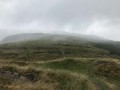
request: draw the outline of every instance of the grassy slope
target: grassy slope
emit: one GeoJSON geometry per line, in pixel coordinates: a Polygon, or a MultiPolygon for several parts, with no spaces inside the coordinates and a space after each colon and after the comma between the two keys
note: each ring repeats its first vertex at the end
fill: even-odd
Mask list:
{"type": "MultiPolygon", "coordinates": [[[[29,75],[34,78],[35,78],[36,81],[32,81],[35,79],[31,79],[28,77],[22,79],[18,77],[17,77],[15,81],[13,77],[12,79],[8,77],[4,78],[2,75],[1,78],[6,79],[3,81],[2,82],[2,86],[10,88],[13,90],[16,90],[16,88],[19,90],[27,90],[25,89],[34,90],[119,90],[120,88],[120,84],[119,86],[120,80],[119,75],[118,77],[114,77],[114,74],[110,73],[108,73],[109,75],[109,77],[101,74],[101,75],[96,73],[96,65],[95,67],[96,62],[100,61],[115,62],[118,66],[120,62],[119,60],[108,59],[104,58],[99,59],[97,58],[78,58],[74,59],[70,58],[67,59],[61,59],[50,61],[45,61],[29,62],[11,61],[6,61],[0,60],[0,66],[2,67],[6,67],[6,69],[4,69],[4,71],[6,70],[8,73],[8,71],[13,73],[14,72],[20,73],[20,75],[24,75],[22,77],[25,75],[29,76],[29,75]],[[9,85],[8,81],[10,81],[11,82],[9,85]],[[9,68],[12,67],[13,69],[9,68]],[[39,74],[36,73],[40,72],[39,73],[39,74]],[[29,69],[30,68],[32,69],[29,69]]],[[[104,67],[102,68],[107,69],[109,68],[104,68],[104,67]]],[[[112,70],[111,68],[110,70],[112,70]]],[[[105,71],[104,73],[106,73],[105,71]]],[[[119,73],[120,75],[120,72],[119,73]]]]}
{"type": "MultiPolygon", "coordinates": [[[[38,68],[39,67],[45,69],[49,69],[47,68],[57,71],[72,73],[79,76],[85,80],[80,83],[79,83],[82,87],[81,86],[81,90],[92,90],[90,89],[95,90],[119,90],[120,88],[120,84],[119,86],[120,80],[119,75],[120,77],[120,71],[117,72],[119,72],[118,75],[119,76],[114,76],[114,74],[112,74],[116,72],[117,71],[111,73],[103,72],[109,74],[108,76],[97,74],[96,73],[96,68],[95,63],[101,61],[112,62],[116,62],[114,63],[118,64],[118,68],[117,69],[119,68],[119,70],[120,70],[120,69],[119,62],[120,64],[119,60],[113,61],[113,59],[104,59],[92,58],[94,59],[90,58],[79,58],[73,59],[69,58],[67,59],[63,59],[54,61],[50,61],[42,63],[37,63],[37,62],[32,65],[38,68]],[[91,84],[93,85],[90,85],[91,84]],[[91,87],[92,86],[94,87],[91,87]]],[[[111,71],[112,71],[113,67],[112,68],[104,67],[106,68],[102,67],[102,68],[107,69],[111,71]]],[[[74,90],[74,88],[72,89],[74,90]]]]}
{"type": "Polygon", "coordinates": [[[119,60],[115,59],[112,57],[119,58],[119,55],[116,50],[118,49],[119,51],[119,48],[113,45],[109,44],[109,45],[113,47],[111,51],[111,47],[105,46],[103,47],[99,44],[80,41],[82,42],[80,42],[72,40],[68,41],[57,41],[45,39],[46,40],[40,40],[24,42],[8,44],[0,45],[0,68],[1,71],[3,67],[7,67],[4,69],[5,73],[0,73],[0,81],[3,83],[0,83],[0,88],[11,88],[12,90],[16,90],[16,88],[19,90],[27,90],[25,89],[34,90],[119,90],[120,88],[120,78],[115,77],[120,75],[119,68],[120,64],[119,60]],[[112,61],[116,63],[106,67],[104,67],[104,64],[100,65],[102,69],[97,66],[98,67],[95,66],[97,61],[105,61],[110,62],[112,61]],[[15,73],[19,74],[19,76],[12,78],[11,79],[11,74],[13,77],[15,73]],[[3,77],[4,75],[7,72],[9,72],[8,76],[3,77]],[[38,81],[32,81],[30,77],[34,78],[38,81]],[[75,59],[65,59],[67,57],[71,57],[75,59]],[[114,54],[110,52],[115,51],[114,54]],[[36,74],[37,71],[40,74],[36,74]],[[28,68],[32,68],[32,70],[30,69],[28,68]],[[16,80],[13,79],[16,78],[16,80]],[[10,68],[12,67],[13,69],[10,68]]]}
{"type": "Polygon", "coordinates": [[[65,56],[66,57],[86,57],[90,58],[91,56],[91,58],[98,57],[109,57],[113,56],[109,54],[109,51],[99,48],[96,47],[90,43],[86,42],[75,43],[72,41],[57,41],[43,40],[39,40],[37,41],[31,41],[18,43],[8,44],[4,44],[0,46],[0,58],[21,60],[45,60],[61,58],[65,56]]]}

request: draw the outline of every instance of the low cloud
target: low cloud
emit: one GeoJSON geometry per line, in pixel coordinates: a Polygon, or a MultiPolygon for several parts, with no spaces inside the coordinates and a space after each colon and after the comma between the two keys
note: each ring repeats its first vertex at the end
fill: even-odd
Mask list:
{"type": "Polygon", "coordinates": [[[119,12],[120,6],[120,1],[118,0],[0,0],[0,38],[2,38],[6,36],[11,34],[33,32],[48,32],[46,33],[53,32],[68,32],[84,34],[101,36],[105,38],[111,39],[114,40],[120,40],[120,10],[119,12]]]}

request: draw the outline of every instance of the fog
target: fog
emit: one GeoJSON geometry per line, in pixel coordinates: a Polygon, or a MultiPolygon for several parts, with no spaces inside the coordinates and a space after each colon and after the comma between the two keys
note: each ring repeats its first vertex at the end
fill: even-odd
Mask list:
{"type": "Polygon", "coordinates": [[[73,33],[89,35],[95,35],[114,40],[120,40],[120,0],[0,0],[0,39],[4,38],[6,36],[14,34],[23,33],[64,33],[68,32],[69,33],[73,33]]]}

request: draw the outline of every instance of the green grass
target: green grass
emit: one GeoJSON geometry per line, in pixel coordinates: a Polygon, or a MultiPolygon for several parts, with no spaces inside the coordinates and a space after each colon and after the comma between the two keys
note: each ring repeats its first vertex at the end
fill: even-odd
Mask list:
{"type": "MultiPolygon", "coordinates": [[[[98,75],[95,73],[95,69],[94,69],[96,64],[95,63],[99,61],[104,61],[111,62],[112,59],[88,58],[77,58],[75,59],[69,58],[65,59],[61,59],[49,61],[40,62],[28,62],[24,61],[20,62],[12,61],[5,61],[4,64],[2,59],[0,62],[0,63],[3,68],[1,69],[0,70],[5,70],[3,71],[12,73],[10,75],[14,76],[15,73],[18,73],[19,77],[11,78],[11,76],[7,77],[0,76],[3,84],[1,85],[9,89],[6,89],[9,90],[10,86],[12,89],[13,90],[15,90],[16,87],[19,87],[18,90],[21,90],[21,87],[23,88],[22,90],[27,90],[25,89],[34,90],[74,90],[118,90],[120,89],[119,82],[120,84],[120,80],[116,78],[116,79],[111,77],[107,77],[103,75],[98,75]],[[10,83],[9,85],[8,81],[9,79],[10,83]],[[24,64],[26,65],[21,65],[21,63],[24,64]],[[22,79],[20,78],[21,76],[22,78],[22,79]],[[16,78],[16,80],[14,79],[16,78]],[[28,87],[25,87],[26,86],[28,87]]],[[[115,61],[118,62],[120,61],[115,61]]],[[[1,88],[3,88],[2,86],[1,88]]]]}
{"type": "MultiPolygon", "coordinates": [[[[14,78],[15,76],[12,78],[10,77],[14,75],[13,70],[8,68],[9,67],[4,66],[4,72],[10,72],[11,74],[10,73],[9,77],[4,78],[5,76],[6,75],[2,76],[1,77],[0,79],[2,83],[0,84],[0,88],[5,88],[3,89],[10,90],[8,89],[16,90],[14,89],[18,86],[19,87],[18,90],[25,90],[27,89],[32,90],[36,89],[35,90],[41,89],[39,90],[57,90],[55,89],[60,90],[80,90],[81,87],[78,86],[82,84],[81,83],[82,78],[78,77],[75,76],[69,73],[65,72],[53,71],[45,69],[37,70],[37,71],[33,69],[22,69],[22,71],[19,67],[15,68],[14,66],[14,68],[18,74],[19,72],[21,76],[16,78],[16,79],[14,78]],[[23,77],[23,79],[20,78],[23,77]],[[34,81],[33,79],[34,77],[34,81]]],[[[11,68],[13,68],[12,66],[11,68]]]]}
{"type": "Polygon", "coordinates": [[[43,64],[39,65],[41,66],[49,68],[56,69],[68,70],[74,72],[79,72],[86,73],[86,74],[91,72],[93,65],[94,64],[90,61],[79,61],[72,59],[66,59],[63,61],[50,62],[43,64]]]}
{"type": "Polygon", "coordinates": [[[63,58],[64,56],[66,57],[79,57],[92,58],[105,57],[103,58],[108,57],[110,57],[109,52],[105,50],[98,48],[88,43],[79,43],[67,42],[65,45],[65,42],[51,41],[37,40],[39,41],[32,41],[17,43],[6,44],[0,45],[0,58],[3,59],[8,59],[21,60],[26,61],[37,60],[35,61],[40,60],[50,60],[59,58],[63,58]],[[63,54],[64,51],[64,55],[63,54]]]}
{"type": "MultiPolygon", "coordinates": [[[[64,70],[69,71],[75,73],[75,72],[84,74],[89,76],[95,84],[97,86],[101,88],[101,90],[109,90],[111,89],[107,86],[106,82],[102,82],[105,81],[101,78],[105,77],[108,82],[116,84],[116,87],[120,88],[119,83],[120,85],[120,81],[119,76],[118,76],[114,78],[114,74],[112,73],[107,73],[109,74],[107,76],[104,74],[107,74],[106,72],[103,71],[107,69],[109,69],[112,71],[113,69],[113,72],[116,72],[115,70],[118,70],[117,72],[119,72],[119,70],[119,69],[111,68],[110,67],[110,66],[113,67],[113,63],[112,65],[108,64],[110,65],[109,67],[105,67],[103,64],[103,67],[100,68],[104,68],[102,71],[103,74],[97,74],[95,73],[97,72],[102,73],[98,70],[97,71],[95,70],[97,69],[95,65],[97,65],[94,63],[101,61],[109,62],[112,62],[107,60],[107,61],[106,60],[105,58],[105,60],[103,59],[104,60],[100,59],[102,60],[95,58],[97,59],[86,60],[88,59],[76,59],[78,60],[72,59],[66,59],[62,61],[62,60],[60,61],[50,62],[37,65],[38,66],[45,68],[50,68],[56,70],[64,70]],[[95,78],[98,77],[99,77],[99,79],[95,78]],[[111,82],[110,80],[111,78],[111,82]]],[[[114,64],[115,65],[114,67],[117,67],[118,67],[118,66],[114,64]]],[[[84,86],[82,87],[86,86],[83,82],[83,84],[84,86]]],[[[117,74],[119,75],[120,75],[120,74],[117,74]]]]}
{"type": "MultiPolygon", "coordinates": [[[[111,53],[111,50],[105,49],[106,48],[96,46],[91,43],[76,43],[67,41],[67,43],[63,42],[54,41],[42,40],[37,40],[35,41],[31,41],[25,42],[15,43],[0,45],[0,89],[3,88],[7,90],[11,89],[12,90],[28,90],[26,89],[33,90],[120,90],[120,81],[119,75],[120,60],[114,58],[118,57],[115,53],[111,53]],[[108,62],[100,64],[101,60],[103,62],[108,62]],[[15,75],[17,74],[18,76],[15,75]]],[[[113,47],[112,49],[116,50],[118,50],[113,47]]]]}

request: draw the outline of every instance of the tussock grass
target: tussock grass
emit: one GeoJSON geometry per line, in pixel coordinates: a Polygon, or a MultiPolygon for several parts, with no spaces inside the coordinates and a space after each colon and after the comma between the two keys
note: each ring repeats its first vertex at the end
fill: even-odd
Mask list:
{"type": "Polygon", "coordinates": [[[46,39],[21,42],[17,43],[11,43],[0,45],[0,90],[120,90],[119,68],[120,62],[119,57],[120,59],[120,52],[119,44],[107,43],[106,44],[94,43],[87,41],[82,40],[82,41],[70,38],[69,40],[57,40],[51,40],[51,38],[46,39]],[[100,61],[107,62],[109,63],[99,64],[100,61]],[[114,59],[114,58],[118,58],[119,59],[114,59]]]}
{"type": "Polygon", "coordinates": [[[12,78],[10,82],[12,83],[8,84],[10,83],[4,84],[2,80],[3,86],[5,88],[6,88],[14,90],[17,88],[19,90],[23,90],[27,89],[34,90],[32,89],[48,90],[57,90],[55,89],[60,90],[78,90],[82,87],[79,87],[81,83],[84,79],[82,75],[82,78],[80,75],[73,73],[71,73],[63,71],[56,71],[48,69],[44,70],[46,69],[39,69],[39,72],[38,70],[28,69],[26,70],[25,68],[24,70],[20,68],[18,69],[14,67],[14,69],[13,71],[13,67],[3,67],[5,72],[11,72],[12,76],[13,75],[15,71],[17,73],[22,75],[15,80],[14,81],[14,77],[12,78]],[[33,79],[34,76],[34,81],[33,79]]]}
{"type": "MultiPolygon", "coordinates": [[[[11,73],[9,77],[3,77],[2,73],[0,73],[0,76],[2,84],[0,84],[0,88],[2,88],[2,90],[6,89],[7,90],[28,90],[26,89],[33,90],[119,90],[119,82],[116,82],[112,77],[112,81],[109,80],[109,78],[103,76],[99,76],[95,75],[94,70],[94,66],[97,64],[95,63],[102,60],[108,62],[109,60],[105,58],[101,59],[102,58],[96,59],[98,58],[74,58],[76,59],[70,58],[67,58],[63,59],[56,59],[56,60],[40,62],[41,61],[35,62],[30,62],[22,61],[23,64],[25,64],[25,65],[21,65],[21,62],[13,61],[9,61],[9,60],[5,62],[2,60],[0,64],[1,64],[1,68],[5,68],[5,73],[6,71],[11,73]],[[11,79],[11,75],[15,76],[13,75],[16,73],[20,76],[16,78],[16,76],[12,78],[11,79]]],[[[115,60],[110,59],[110,62],[112,62],[115,60]]],[[[118,60],[117,62],[119,62],[118,60]]]]}

